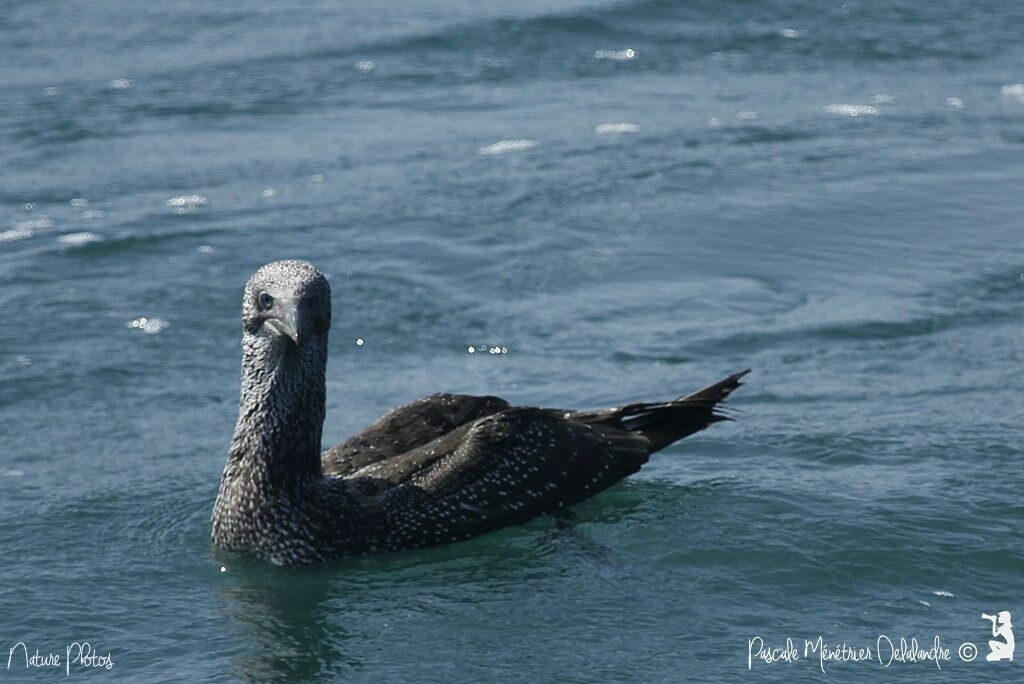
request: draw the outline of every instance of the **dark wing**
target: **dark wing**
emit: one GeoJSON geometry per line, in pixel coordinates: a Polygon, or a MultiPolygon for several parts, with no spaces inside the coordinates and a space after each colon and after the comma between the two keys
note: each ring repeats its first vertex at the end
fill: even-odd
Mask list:
{"type": "MultiPolygon", "coordinates": [[[[485,416],[462,421],[458,427],[427,430],[441,435],[425,442],[417,432],[417,446],[404,453],[399,445],[385,444],[388,454],[362,461],[365,465],[332,482],[360,503],[367,520],[367,543],[374,550],[401,549],[463,539],[506,525],[516,524],[581,502],[640,469],[652,452],[727,417],[716,406],[738,386],[745,370],[697,392],[667,402],[641,403],[597,411],[569,411],[535,408],[504,408],[491,412],[497,398],[483,397],[485,416]]],[[[391,413],[367,432],[415,433],[415,425],[391,430],[379,427],[391,418],[391,413]]],[[[419,421],[418,412],[406,407],[393,412],[419,421]]]]}
{"type": "Polygon", "coordinates": [[[399,548],[410,545],[424,545],[466,538],[501,526],[524,522],[538,515],[574,505],[635,472],[648,460],[650,442],[645,436],[603,424],[589,424],[567,419],[565,412],[531,408],[517,408],[490,415],[412,453],[371,469],[393,486],[375,501],[385,521],[386,536],[379,541],[382,547],[399,548]]]}
{"type": "Polygon", "coordinates": [[[372,464],[404,454],[447,434],[460,427],[480,418],[508,408],[508,403],[499,397],[443,394],[436,394],[392,410],[372,425],[322,454],[322,464],[325,475],[348,476],[372,464]]]}

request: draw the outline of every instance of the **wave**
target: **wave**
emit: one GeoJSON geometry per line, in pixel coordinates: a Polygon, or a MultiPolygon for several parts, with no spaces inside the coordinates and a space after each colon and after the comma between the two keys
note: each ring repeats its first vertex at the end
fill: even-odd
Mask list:
{"type": "MultiPolygon", "coordinates": [[[[844,321],[843,303],[836,300],[802,304],[797,308],[833,309],[836,320],[809,324],[786,324],[784,315],[769,329],[755,329],[733,334],[708,337],[694,344],[695,348],[711,348],[736,352],[748,352],[798,341],[803,344],[810,340],[859,341],[889,341],[928,336],[958,329],[1011,322],[1020,319],[1019,304],[1019,274],[1007,271],[984,274],[923,293],[908,303],[909,309],[894,310],[889,316],[878,315],[865,317],[853,313],[844,321]]],[[[806,318],[819,319],[817,315],[810,315],[806,318]]],[[[885,308],[877,304],[874,308],[885,308]]]]}
{"type": "Polygon", "coordinates": [[[120,125],[140,118],[225,120],[241,116],[279,116],[333,104],[357,102],[374,107],[409,101],[411,87],[434,87],[449,90],[452,86],[568,79],[605,78],[656,72],[673,74],[714,69],[749,71],[834,68],[837,63],[879,64],[918,60],[974,61],[999,54],[1016,40],[1015,22],[1005,15],[1021,9],[993,12],[972,5],[965,16],[952,16],[953,9],[902,2],[859,7],[845,14],[839,4],[824,7],[817,3],[752,3],[748,1],[677,3],[660,0],[642,0],[595,8],[517,18],[491,18],[441,26],[419,33],[368,41],[341,38],[336,46],[320,41],[307,47],[260,56],[236,55],[206,64],[203,68],[159,66],[155,73],[132,74],[139,87],[117,91],[100,82],[84,90],[59,84],[60,97],[43,98],[31,111],[15,113],[15,134],[39,144],[66,144],[108,135],[120,125]]]}

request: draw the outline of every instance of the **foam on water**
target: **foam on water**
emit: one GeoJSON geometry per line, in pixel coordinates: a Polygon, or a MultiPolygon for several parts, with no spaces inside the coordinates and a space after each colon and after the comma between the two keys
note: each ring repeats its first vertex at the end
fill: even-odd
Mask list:
{"type": "Polygon", "coordinates": [[[537,141],[526,139],[508,139],[480,148],[479,153],[482,155],[494,155],[531,150],[537,147],[537,141]]]}
{"type": "Polygon", "coordinates": [[[632,48],[624,48],[626,49],[616,50],[601,49],[594,52],[594,58],[600,61],[615,61],[619,62],[632,61],[638,57],[637,51],[632,48]]]}
{"type": "Polygon", "coordinates": [[[90,232],[76,232],[62,235],[57,238],[58,243],[68,246],[80,246],[101,240],[100,235],[90,232]]]}
{"type": "Polygon", "coordinates": [[[53,229],[56,225],[55,221],[45,216],[40,216],[39,218],[17,222],[14,229],[25,230],[32,232],[43,231],[53,229]]]}
{"type": "Polygon", "coordinates": [[[595,132],[599,134],[622,134],[635,133],[641,130],[639,126],[635,124],[626,122],[622,122],[618,123],[607,123],[601,124],[595,127],[595,132]]]}
{"type": "Polygon", "coordinates": [[[0,233],[0,242],[8,242],[30,238],[33,234],[33,230],[25,226],[18,226],[14,228],[0,233]]]}
{"type": "Polygon", "coordinates": [[[878,108],[872,105],[863,105],[844,103],[826,105],[823,109],[827,113],[851,117],[876,116],[879,112],[878,108]]]}
{"type": "Polygon", "coordinates": [[[1002,86],[1001,90],[1001,94],[1005,97],[1011,98],[1024,103],[1024,83],[1014,83],[1002,86]]]}

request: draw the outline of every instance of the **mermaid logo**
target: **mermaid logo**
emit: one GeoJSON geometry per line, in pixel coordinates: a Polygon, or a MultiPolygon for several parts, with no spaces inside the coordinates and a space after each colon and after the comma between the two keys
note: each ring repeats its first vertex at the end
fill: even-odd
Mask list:
{"type": "Polygon", "coordinates": [[[1007,660],[1012,661],[1015,647],[1015,640],[1013,634],[1010,611],[1001,611],[996,615],[982,614],[980,618],[991,621],[992,627],[992,635],[995,639],[989,640],[990,653],[986,657],[987,662],[993,662],[1007,660]]]}

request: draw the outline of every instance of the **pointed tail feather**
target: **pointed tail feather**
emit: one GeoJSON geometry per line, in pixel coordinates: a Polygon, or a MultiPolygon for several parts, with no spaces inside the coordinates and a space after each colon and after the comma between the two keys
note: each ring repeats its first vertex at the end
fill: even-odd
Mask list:
{"type": "Polygon", "coordinates": [[[641,434],[649,440],[651,452],[657,451],[678,440],[702,430],[713,423],[732,419],[720,410],[719,404],[743,383],[739,382],[751,369],[745,369],[698,391],[667,402],[651,403],[637,403],[610,410],[580,413],[573,416],[577,420],[610,425],[641,434]]]}
{"type": "Polygon", "coordinates": [[[680,397],[679,401],[710,401],[714,403],[720,402],[726,398],[736,389],[743,384],[739,380],[751,372],[749,368],[744,370],[730,375],[721,381],[713,384],[694,393],[680,397]]]}

